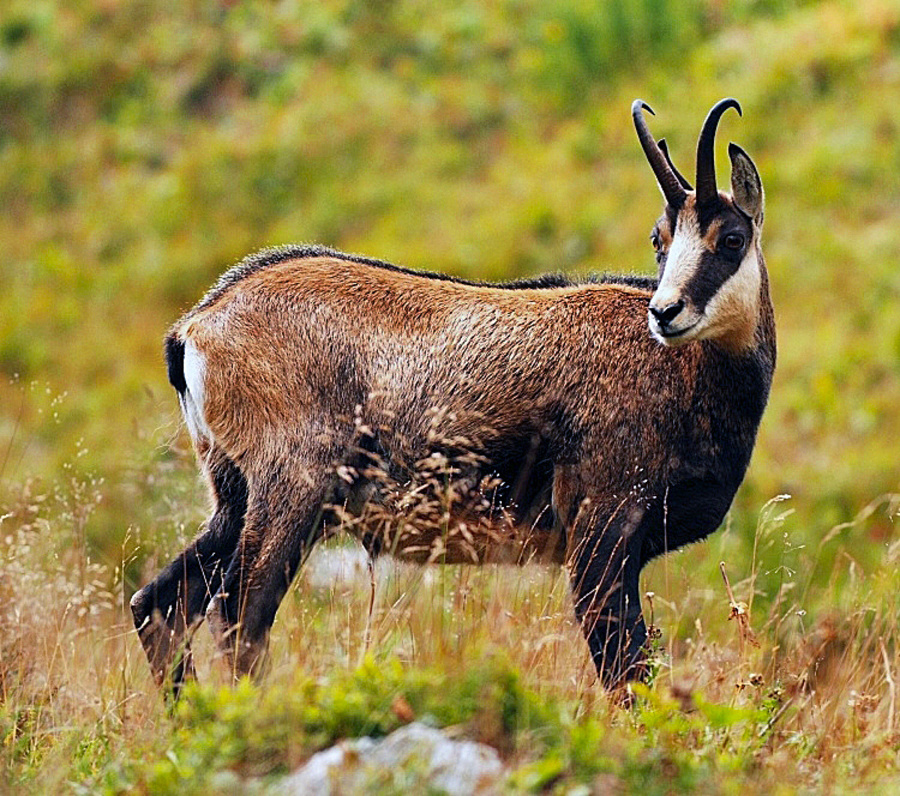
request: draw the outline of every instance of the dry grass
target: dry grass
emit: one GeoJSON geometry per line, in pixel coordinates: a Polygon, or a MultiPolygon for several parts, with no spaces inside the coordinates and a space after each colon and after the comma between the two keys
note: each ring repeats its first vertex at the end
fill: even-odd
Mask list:
{"type": "MultiPolygon", "coordinates": [[[[203,706],[198,715],[171,712],[153,682],[126,610],[136,558],[144,559],[142,582],[185,540],[127,531],[117,561],[92,561],[84,533],[105,486],[70,465],[66,480],[50,488],[32,480],[7,488],[0,515],[0,760],[7,787],[42,792],[83,789],[207,792],[216,769],[254,775],[298,762],[315,747],[286,735],[241,743],[265,745],[250,769],[226,755],[198,768],[174,763],[186,743],[218,725],[214,749],[221,749],[236,711],[266,716],[274,702],[316,701],[309,684],[335,682],[342,693],[399,670],[398,680],[373,686],[399,692],[428,674],[438,685],[433,700],[459,701],[460,678],[481,672],[487,660],[502,659],[538,703],[556,707],[543,730],[490,729],[486,737],[507,755],[515,789],[582,784],[628,787],[637,779],[665,792],[694,789],[708,774],[722,779],[705,789],[721,793],[744,787],[848,788],[893,782],[900,744],[896,681],[900,678],[900,602],[895,585],[900,543],[883,532],[897,523],[900,495],[873,500],[853,521],[832,527],[812,548],[792,544],[790,499],[780,495],[761,507],[752,540],[744,540],[730,525],[706,542],[655,561],[644,574],[645,608],[651,627],[651,683],[639,688],[631,711],[610,703],[598,680],[573,610],[564,568],[538,565],[409,565],[382,555],[373,569],[355,537],[376,527],[392,548],[413,547],[412,559],[440,560],[457,539],[464,554],[489,526],[471,520],[473,510],[490,508],[498,519],[496,543],[514,533],[489,481],[470,477],[476,460],[468,455],[422,459],[404,485],[371,463],[386,499],[365,503],[361,520],[344,513],[344,528],[315,551],[282,604],[272,635],[270,672],[262,689],[235,697],[187,694],[203,706]],[[853,554],[876,533],[883,537],[883,554],[873,567],[853,554]],[[549,747],[544,735],[569,739],[549,747]]],[[[200,681],[223,685],[209,634],[202,628],[193,641],[200,681]]],[[[153,475],[179,496],[194,465],[176,438],[176,468],[153,475]]],[[[167,516],[187,538],[191,515],[167,516]]],[[[466,732],[484,736],[484,729],[473,719],[466,732]]]]}
{"type": "MultiPolygon", "coordinates": [[[[639,762],[662,749],[678,769],[677,749],[706,761],[725,778],[710,790],[728,792],[727,782],[828,789],[894,782],[900,733],[897,699],[900,658],[896,580],[900,542],[889,542],[877,567],[865,572],[853,556],[854,543],[875,517],[896,522],[900,496],[887,496],[866,507],[853,522],[830,529],[815,550],[792,550],[782,528],[788,515],[780,498],[763,507],[750,558],[724,561],[725,582],[715,559],[733,544],[728,529],[708,543],[668,557],[645,574],[645,608],[661,634],[653,654],[653,680],[630,712],[608,703],[573,615],[566,577],[558,566],[413,566],[382,558],[374,570],[375,599],[364,552],[348,535],[338,535],[313,555],[283,604],[272,635],[272,667],[262,693],[294,689],[298,672],[320,681],[367,663],[380,667],[399,660],[406,671],[442,672],[447,682],[501,655],[541,701],[563,705],[575,723],[594,720],[615,730],[596,742],[598,756],[629,744],[625,758],[639,762]],[[772,569],[780,567],[777,594],[770,593],[772,569]]],[[[113,767],[164,759],[178,726],[154,686],[123,606],[133,588],[122,581],[137,542],[126,536],[120,563],[105,566],[91,561],[83,542],[83,526],[96,499],[97,486],[73,480],[69,487],[44,494],[35,483],[24,483],[3,509],[0,569],[0,664],[2,763],[7,785],[39,792],[66,790],[79,781],[99,788],[113,767]]],[[[201,679],[216,681],[209,635],[202,629],[194,641],[201,679]]],[[[536,765],[526,743],[509,757],[513,766],[536,765]]],[[[663,762],[658,769],[655,782],[665,782],[663,762]]]]}

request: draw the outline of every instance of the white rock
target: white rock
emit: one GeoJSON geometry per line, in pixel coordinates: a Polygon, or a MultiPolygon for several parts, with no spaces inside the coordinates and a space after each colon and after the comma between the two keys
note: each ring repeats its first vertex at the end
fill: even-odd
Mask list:
{"type": "Polygon", "coordinates": [[[399,789],[412,793],[434,790],[445,792],[449,796],[485,796],[497,791],[504,767],[494,748],[476,742],[451,740],[438,730],[416,722],[399,729],[385,738],[377,741],[367,738],[346,741],[314,755],[306,764],[284,779],[276,791],[285,796],[345,796],[374,793],[384,789],[395,792],[399,789]]]}
{"type": "Polygon", "coordinates": [[[350,587],[369,584],[368,555],[362,547],[349,545],[329,548],[315,548],[303,569],[303,575],[309,584],[315,588],[350,587]]]}

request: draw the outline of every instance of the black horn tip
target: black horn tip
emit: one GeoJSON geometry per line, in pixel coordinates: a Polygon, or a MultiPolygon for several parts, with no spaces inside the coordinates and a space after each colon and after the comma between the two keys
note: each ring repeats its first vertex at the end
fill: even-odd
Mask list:
{"type": "Polygon", "coordinates": [[[741,106],[737,100],[733,98],[726,98],[719,101],[714,107],[714,109],[723,112],[728,109],[731,108],[735,109],[739,116],[743,115],[741,106]]]}
{"type": "Polygon", "coordinates": [[[653,114],[652,109],[642,99],[636,99],[632,104],[632,113],[634,125],[643,150],[667,201],[672,207],[680,207],[685,202],[686,194],[679,180],[649,130],[642,111],[646,110],[653,114]]]}
{"type": "Polygon", "coordinates": [[[656,115],[652,108],[644,101],[641,99],[635,99],[631,107],[632,115],[640,114],[641,110],[645,110],[652,115],[656,115]]]}
{"type": "Polygon", "coordinates": [[[696,180],[697,188],[696,192],[698,203],[706,204],[716,200],[718,196],[716,185],[714,157],[714,141],[719,120],[726,111],[733,108],[742,116],[742,110],[739,103],[734,98],[726,98],[717,102],[710,110],[702,126],[697,148],[697,175],[696,180]]]}

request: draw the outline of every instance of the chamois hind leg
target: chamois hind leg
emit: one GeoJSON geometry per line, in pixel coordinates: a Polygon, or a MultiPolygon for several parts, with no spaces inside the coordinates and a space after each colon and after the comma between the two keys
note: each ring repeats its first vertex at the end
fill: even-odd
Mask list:
{"type": "Polygon", "coordinates": [[[235,678],[248,674],[259,676],[263,671],[270,630],[277,610],[299,567],[323,531],[323,505],[329,495],[332,477],[328,467],[308,468],[289,463],[267,467],[263,483],[251,483],[246,522],[237,548],[225,573],[220,591],[213,597],[207,610],[209,626],[228,666],[235,678]]]}
{"type": "Polygon", "coordinates": [[[629,681],[645,677],[645,645],[647,634],[641,611],[639,587],[642,509],[634,506],[627,508],[623,506],[605,521],[591,522],[592,529],[585,533],[576,535],[576,542],[569,554],[568,565],[576,615],[581,625],[599,676],[605,688],[617,691],[629,681]]]}
{"type": "Polygon", "coordinates": [[[185,679],[194,675],[185,635],[203,619],[209,600],[220,589],[223,573],[238,543],[246,509],[247,487],[243,474],[218,448],[212,448],[207,461],[216,507],[204,531],[150,583],[134,594],[130,603],[136,629],[149,661],[154,680],[161,686],[169,675],[176,697],[185,679]]]}

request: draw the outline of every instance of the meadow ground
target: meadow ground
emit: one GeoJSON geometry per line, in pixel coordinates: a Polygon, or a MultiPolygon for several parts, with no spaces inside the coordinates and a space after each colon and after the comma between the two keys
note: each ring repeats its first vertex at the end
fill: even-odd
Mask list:
{"type": "MultiPolygon", "coordinates": [[[[897,494],[900,490],[900,6],[896,0],[588,3],[578,0],[434,4],[405,0],[298,4],[12,0],[0,9],[0,756],[4,789],[27,792],[240,792],[266,789],[278,775],[337,737],[386,732],[411,714],[496,745],[510,766],[512,790],[689,792],[894,790],[900,782],[897,494]],[[560,571],[380,566],[371,617],[368,577],[334,575],[328,556],[313,561],[286,598],[273,633],[272,670],[263,687],[220,688],[205,628],[196,635],[202,682],[172,711],[155,690],[127,614],[128,597],[197,532],[207,505],[159,355],[165,329],[230,263],[265,245],[309,240],[417,267],[498,280],[546,271],[653,272],[649,233],[661,203],[627,115],[637,95],[658,111],[650,123],[688,174],[702,115],[721,96],[737,96],[745,114],[723,118],[720,137],[741,143],[758,162],[767,193],[765,247],[779,329],[779,368],[750,471],[723,529],[707,541],[653,563],[643,577],[644,604],[658,629],[652,679],[629,711],[610,704],[597,684],[560,571]]],[[[399,771],[381,790],[403,792],[414,772],[399,771]]],[[[722,143],[719,184],[728,172],[722,143]]]]}
{"type": "MultiPolygon", "coordinates": [[[[734,531],[727,528],[702,546],[664,558],[644,578],[645,608],[661,633],[652,652],[652,678],[647,686],[634,686],[635,702],[629,709],[610,701],[599,685],[571,607],[566,577],[558,569],[498,567],[412,567],[383,560],[376,566],[374,611],[369,615],[370,580],[364,554],[348,537],[338,537],[315,553],[285,600],[273,630],[272,667],[263,685],[227,686],[204,627],[194,638],[200,680],[173,709],[157,690],[122,605],[131,594],[122,574],[148,540],[126,534],[117,566],[96,564],[84,548],[83,522],[90,522],[92,484],[65,494],[28,491],[4,515],[0,665],[2,758],[7,787],[28,792],[263,793],[315,751],[341,738],[385,734],[414,717],[497,747],[510,770],[509,792],[735,792],[753,790],[841,792],[862,787],[887,792],[898,785],[896,677],[900,669],[896,575],[900,543],[892,542],[877,567],[864,573],[851,553],[879,519],[896,519],[900,497],[874,501],[850,524],[825,531],[818,549],[795,548],[785,533],[789,500],[774,499],[761,510],[750,560],[731,560],[734,531]],[[779,585],[775,598],[756,589],[770,563],[777,562],[779,585]],[[839,547],[829,573],[819,572],[823,548],[839,547]]],[[[415,787],[417,771],[398,769],[374,791],[401,793],[415,787]]],[[[156,553],[147,556],[148,573],[156,569],[156,553]]],[[[180,482],[186,475],[175,468],[167,476],[180,482]]]]}

